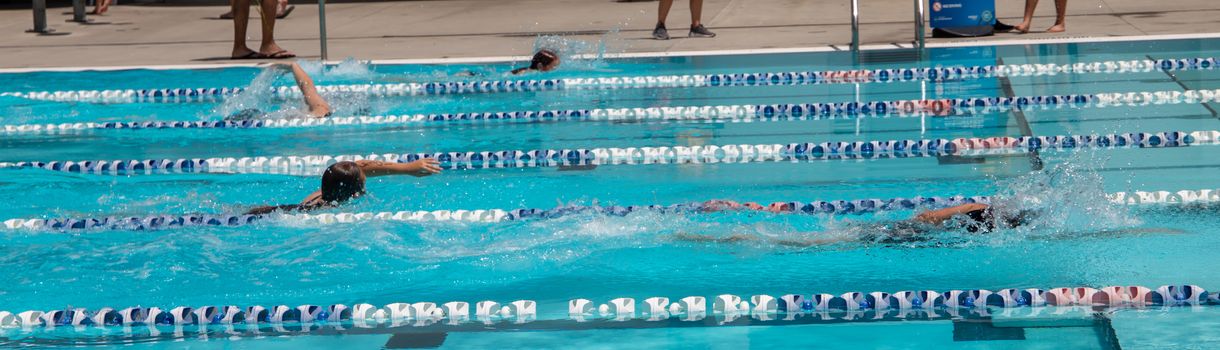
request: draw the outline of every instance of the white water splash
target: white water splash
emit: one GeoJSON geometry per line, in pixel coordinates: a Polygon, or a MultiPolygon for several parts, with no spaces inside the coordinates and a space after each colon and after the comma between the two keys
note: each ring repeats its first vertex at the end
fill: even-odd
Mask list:
{"type": "Polygon", "coordinates": [[[1014,216],[1021,212],[1032,212],[1037,214],[1022,231],[1043,234],[1061,234],[1067,232],[1096,232],[1140,225],[1141,221],[1130,213],[1128,207],[1107,200],[1104,180],[1096,170],[1105,160],[1094,152],[1079,151],[1072,154],[1062,162],[1017,178],[997,183],[993,205],[998,217],[1014,216]]]}

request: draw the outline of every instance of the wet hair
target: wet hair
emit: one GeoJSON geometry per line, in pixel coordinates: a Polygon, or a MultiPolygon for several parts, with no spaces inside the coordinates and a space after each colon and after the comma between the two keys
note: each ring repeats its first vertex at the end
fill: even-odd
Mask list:
{"type": "Polygon", "coordinates": [[[971,211],[964,213],[968,220],[965,225],[967,231],[972,233],[981,232],[985,233],[990,232],[996,229],[996,224],[1002,224],[1004,228],[1015,228],[1025,225],[1037,214],[1029,210],[1022,210],[1011,216],[1002,216],[997,218],[991,207],[971,211]]]}
{"type": "Polygon", "coordinates": [[[254,108],[247,108],[249,109],[244,109],[229,116],[224,118],[225,121],[242,121],[253,120],[258,118],[264,114],[261,110],[254,108]]]}
{"type": "Polygon", "coordinates": [[[549,49],[542,49],[535,53],[531,59],[530,66],[515,69],[510,73],[514,74],[518,74],[528,70],[540,70],[559,60],[559,56],[553,51],[549,49]]]}
{"type": "Polygon", "coordinates": [[[323,202],[330,203],[341,203],[363,194],[365,189],[365,179],[362,171],[358,165],[354,162],[348,161],[344,161],[333,164],[326,169],[322,176],[321,191],[321,198],[323,202]]]}

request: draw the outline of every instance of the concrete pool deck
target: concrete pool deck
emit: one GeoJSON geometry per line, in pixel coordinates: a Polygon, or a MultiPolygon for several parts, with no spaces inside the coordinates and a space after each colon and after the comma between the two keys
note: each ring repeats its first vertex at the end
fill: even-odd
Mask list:
{"type": "MultiPolygon", "coordinates": [[[[710,39],[685,39],[689,13],[686,1],[676,1],[668,22],[674,40],[655,41],[649,37],[655,20],[657,2],[616,2],[609,0],[443,0],[328,3],[327,8],[329,59],[422,59],[528,55],[539,33],[564,33],[571,38],[593,43],[604,40],[611,53],[626,53],[789,48],[797,47],[845,49],[850,41],[850,8],[847,0],[705,0],[703,19],[720,36],[710,39]]],[[[199,5],[128,4],[121,2],[105,16],[90,16],[91,24],[66,22],[71,16],[69,7],[48,8],[48,26],[67,35],[48,36],[25,33],[32,25],[31,9],[0,9],[0,68],[78,67],[229,64],[247,62],[227,59],[231,49],[232,21],[214,19],[228,8],[214,1],[199,5]]],[[[1067,33],[1000,34],[981,39],[932,39],[928,31],[929,43],[939,43],[1058,38],[1094,38],[1123,36],[1220,32],[1220,2],[1213,0],[1146,1],[1134,0],[1074,0],[1069,2],[1067,33]]],[[[909,46],[913,36],[913,4],[905,0],[862,0],[861,17],[861,44],[909,46]]],[[[306,59],[319,59],[317,4],[299,4],[289,18],[277,22],[276,33],[279,44],[306,59]]],[[[1020,19],[1023,1],[996,1],[1000,20],[1015,25],[1020,19]]],[[[1053,24],[1054,1],[1043,0],[1032,29],[1041,31],[1053,24]]],[[[250,23],[251,48],[257,48],[259,33],[257,20],[250,23]]]]}

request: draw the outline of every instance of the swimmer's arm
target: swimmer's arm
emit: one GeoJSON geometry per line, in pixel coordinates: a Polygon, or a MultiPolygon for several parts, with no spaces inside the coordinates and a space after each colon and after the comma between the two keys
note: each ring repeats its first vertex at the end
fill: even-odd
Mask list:
{"type": "Polygon", "coordinates": [[[989,205],[978,203],[970,203],[936,210],[928,211],[918,214],[914,219],[914,221],[935,225],[940,225],[940,224],[956,215],[963,214],[972,211],[986,209],[989,205]]]}
{"type": "Polygon", "coordinates": [[[330,114],[331,108],[327,102],[318,92],[311,77],[296,63],[290,63],[288,68],[292,73],[299,89],[302,93],[310,114],[316,117],[324,117],[330,114]]]}
{"type": "Polygon", "coordinates": [[[426,158],[408,163],[393,163],[371,160],[360,160],[355,162],[359,166],[364,173],[366,177],[371,177],[391,175],[410,175],[418,177],[427,176],[440,173],[442,171],[437,160],[430,158],[426,158]]]}

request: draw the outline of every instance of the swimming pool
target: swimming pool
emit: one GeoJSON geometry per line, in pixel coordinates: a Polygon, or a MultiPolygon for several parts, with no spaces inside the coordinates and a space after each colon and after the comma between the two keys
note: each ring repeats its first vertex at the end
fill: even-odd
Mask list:
{"type": "Polygon", "coordinates": [[[251,106],[274,112],[297,105],[289,94],[270,91],[291,82],[251,68],[3,73],[0,197],[5,244],[0,249],[0,311],[4,346],[108,346],[233,348],[357,346],[378,347],[734,347],[751,346],[1025,348],[1210,347],[1215,297],[1198,289],[1220,288],[1212,247],[1219,244],[1214,146],[1220,136],[1216,107],[1220,39],[1182,40],[933,48],[919,57],[908,51],[824,52],[612,59],[525,78],[505,77],[509,64],[368,65],[350,61],[331,68],[307,65],[338,108],[337,117],[323,123],[274,119],[243,123],[221,123],[222,117],[251,106]],[[422,156],[442,158],[447,172],[428,178],[370,178],[370,195],[342,208],[312,213],[258,217],[237,215],[255,205],[294,203],[316,188],[321,167],[342,158],[409,159],[422,156]],[[933,233],[930,241],[899,244],[860,241],[871,222],[906,219],[923,207],[987,200],[1045,212],[1029,226],[981,236],[955,231],[933,233]],[[718,198],[762,202],[793,202],[797,213],[700,212],[688,203],[718,198]],[[845,241],[797,248],[782,242],[814,237],[845,241]],[[767,239],[716,243],[683,238],[744,236],[767,239]],[[1133,297],[1147,306],[1110,308],[1103,305],[1133,297]],[[96,315],[118,326],[75,326],[96,315]],[[248,91],[213,90],[251,85],[248,91]]]}

